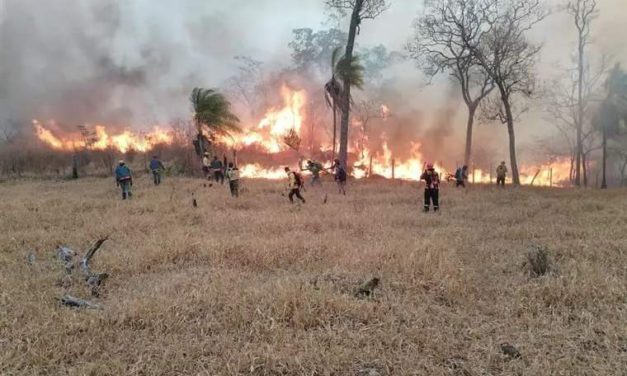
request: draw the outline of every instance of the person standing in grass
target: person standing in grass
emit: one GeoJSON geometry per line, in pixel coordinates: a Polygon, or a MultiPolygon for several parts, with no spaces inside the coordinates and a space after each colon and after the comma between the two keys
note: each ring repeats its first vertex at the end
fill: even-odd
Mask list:
{"type": "Polygon", "coordinates": [[[468,178],[468,174],[467,173],[468,168],[465,164],[463,167],[457,169],[455,174],[456,186],[457,187],[461,187],[465,188],[465,184],[468,178]]]}
{"type": "Polygon", "coordinates": [[[204,152],[202,160],[202,170],[207,180],[211,180],[211,175],[212,177],[211,171],[210,164],[211,166],[211,161],[208,152],[204,152]]]}
{"type": "Polygon", "coordinates": [[[295,196],[303,202],[301,203],[305,203],[305,199],[302,196],[300,192],[303,185],[303,181],[302,177],[298,172],[289,170],[289,167],[285,167],[285,171],[288,177],[288,197],[291,203],[295,202],[293,198],[295,196]]]}
{"type": "Polygon", "coordinates": [[[334,170],[334,179],[338,187],[338,192],[341,194],[346,195],[346,191],[347,173],[345,169],[341,164],[339,159],[335,159],[333,166],[329,170],[334,170]]]}
{"type": "Polygon", "coordinates": [[[155,186],[161,185],[162,175],[165,168],[163,164],[159,159],[157,156],[153,156],[152,160],[150,162],[150,169],[153,175],[153,181],[155,186]]]}
{"type": "Polygon", "coordinates": [[[229,183],[230,192],[233,197],[239,197],[239,169],[231,162],[230,162],[226,171],[226,177],[229,183]]]}
{"type": "Polygon", "coordinates": [[[224,184],[224,168],[223,164],[221,160],[219,160],[217,156],[214,156],[214,158],[210,165],[213,173],[214,179],[216,183],[221,182],[219,183],[224,184]]]}
{"type": "Polygon", "coordinates": [[[122,199],[125,200],[132,197],[132,193],[131,189],[132,185],[132,178],[131,171],[128,167],[123,160],[120,160],[118,165],[115,171],[116,181],[117,186],[121,188],[122,192],[122,199]]]}
{"type": "Polygon", "coordinates": [[[431,204],[433,204],[434,212],[439,212],[439,187],[440,181],[439,174],[435,170],[433,164],[429,163],[426,165],[426,169],[421,176],[421,180],[424,180],[426,184],[424,194],[424,212],[429,212],[431,204]]]}
{"type": "Polygon", "coordinates": [[[508,172],[505,161],[502,161],[500,165],[498,166],[496,170],[497,176],[497,185],[505,186],[505,182],[506,176],[508,172]]]}

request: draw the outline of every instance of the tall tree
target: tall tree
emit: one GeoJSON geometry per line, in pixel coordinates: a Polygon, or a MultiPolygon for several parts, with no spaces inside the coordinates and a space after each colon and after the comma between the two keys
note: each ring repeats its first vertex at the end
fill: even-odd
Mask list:
{"type": "Polygon", "coordinates": [[[424,13],[417,18],[414,23],[415,37],[408,43],[407,48],[411,56],[428,76],[432,77],[441,72],[445,72],[451,75],[460,86],[461,94],[468,111],[464,160],[464,165],[470,165],[472,145],[472,137],[475,114],[481,102],[494,88],[494,82],[491,77],[482,70],[464,42],[464,38],[472,38],[480,32],[482,24],[480,16],[485,10],[480,8],[486,5],[474,0],[432,0],[426,2],[424,13]]]}
{"type": "Polygon", "coordinates": [[[338,47],[333,51],[331,59],[331,78],[324,86],[326,104],[332,109],[333,113],[332,159],[333,160],[335,159],[337,143],[337,115],[339,111],[338,105],[341,99],[342,86],[340,84],[338,76],[338,64],[341,47],[338,47]]]}
{"type": "Polygon", "coordinates": [[[618,135],[623,129],[627,121],[627,73],[618,64],[611,70],[606,83],[607,95],[601,104],[600,108],[594,121],[602,134],[602,180],[601,189],[607,188],[606,170],[607,158],[607,150],[608,138],[618,135]]]}
{"type": "Polygon", "coordinates": [[[309,28],[301,28],[292,30],[293,35],[293,39],[288,45],[292,50],[291,56],[296,69],[302,72],[321,73],[325,71],[333,54],[336,49],[345,45],[347,41],[347,34],[339,29],[333,28],[326,30],[321,30],[315,31],[309,28]]]}
{"type": "Polygon", "coordinates": [[[597,137],[598,131],[592,123],[595,104],[603,100],[603,87],[609,69],[607,57],[603,56],[595,68],[591,70],[591,64],[586,64],[584,69],[583,80],[579,81],[579,70],[568,69],[557,78],[549,83],[545,103],[547,112],[550,116],[549,121],[558,131],[563,141],[567,141],[570,151],[571,169],[570,182],[575,185],[576,167],[576,157],[580,155],[581,167],[581,177],[583,181],[583,185],[587,187],[588,177],[587,162],[591,153],[601,147],[597,137]],[[579,102],[579,87],[582,88],[581,102],[579,102]],[[580,145],[578,145],[577,136],[580,136],[580,145]],[[580,117],[582,128],[578,127],[580,117]],[[583,109],[580,114],[580,103],[583,109]]]}
{"type": "Polygon", "coordinates": [[[213,89],[194,88],[191,94],[190,99],[194,112],[193,116],[197,132],[197,136],[201,155],[205,152],[204,140],[204,130],[211,136],[216,135],[227,135],[231,133],[240,131],[238,117],[231,112],[231,103],[220,93],[213,89]]]}
{"type": "Polygon", "coordinates": [[[577,146],[576,155],[575,186],[581,186],[581,178],[583,155],[584,154],[583,145],[584,141],[583,134],[585,111],[584,85],[585,77],[585,49],[590,40],[590,31],[591,23],[598,14],[596,0],[569,0],[566,6],[567,13],[573,17],[575,26],[577,30],[577,101],[576,134],[577,146]]]}
{"type": "Polygon", "coordinates": [[[513,184],[520,185],[520,179],[516,154],[515,127],[515,102],[517,96],[529,97],[533,93],[535,81],[534,66],[541,47],[533,44],[527,40],[526,33],[535,25],[546,17],[547,13],[544,9],[540,0],[483,0],[480,7],[476,7],[474,16],[478,18],[481,25],[476,33],[463,35],[464,45],[489,77],[493,80],[498,92],[500,104],[496,116],[507,125],[509,144],[510,160],[513,184]]]}
{"type": "MultiPolygon", "coordinates": [[[[355,39],[363,20],[368,19],[374,19],[387,9],[388,6],[385,0],[326,0],[327,5],[333,9],[337,10],[341,15],[346,15],[350,11],[350,21],[348,38],[344,55],[345,67],[353,66],[354,57],[353,52],[355,45],[355,39]]],[[[342,113],[340,132],[340,146],[339,157],[341,165],[347,168],[349,126],[350,116],[351,88],[351,75],[347,75],[344,79],[341,95],[340,106],[342,113]]]]}

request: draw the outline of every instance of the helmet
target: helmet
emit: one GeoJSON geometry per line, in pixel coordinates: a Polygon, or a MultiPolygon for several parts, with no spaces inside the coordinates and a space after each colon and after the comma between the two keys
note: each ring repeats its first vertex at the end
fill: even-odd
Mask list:
{"type": "Polygon", "coordinates": [[[124,160],[119,160],[118,164],[119,163],[121,165],[125,164],[124,160]]]}
{"type": "Polygon", "coordinates": [[[426,166],[427,169],[433,169],[434,167],[432,163],[427,163],[426,166]]]}

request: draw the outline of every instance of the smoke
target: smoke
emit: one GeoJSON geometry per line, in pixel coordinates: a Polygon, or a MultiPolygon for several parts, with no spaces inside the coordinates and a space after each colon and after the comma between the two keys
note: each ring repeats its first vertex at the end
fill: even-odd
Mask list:
{"type": "MultiPolygon", "coordinates": [[[[267,66],[286,66],[289,62],[288,44],[292,29],[300,27],[322,28],[326,17],[322,0],[285,1],[281,0],[159,0],[106,0],[91,1],[69,0],[40,1],[32,0],[0,0],[0,58],[0,122],[10,120],[53,119],[70,128],[83,123],[100,123],[139,127],[190,115],[188,96],[194,86],[216,87],[236,71],[233,56],[246,55],[265,62],[267,66]]],[[[378,122],[372,127],[401,150],[414,137],[425,138],[423,149],[435,159],[448,155],[461,158],[466,111],[456,90],[446,78],[425,87],[425,79],[410,62],[386,72],[387,82],[381,87],[380,100],[396,113],[388,122],[378,122]]],[[[390,9],[378,19],[364,21],[357,42],[364,47],[383,44],[390,50],[401,50],[412,33],[411,24],[423,4],[412,0],[392,0],[390,9]]],[[[570,66],[574,42],[574,30],[570,19],[557,13],[534,30],[534,37],[545,45],[538,70],[544,80],[552,75],[557,66],[570,66]]],[[[601,13],[592,28],[594,54],[608,53],[618,60],[627,61],[627,49],[621,39],[627,6],[624,0],[605,0],[598,3],[601,13]]],[[[521,139],[530,138],[549,129],[538,114],[530,114],[520,127],[521,139]]],[[[496,125],[478,127],[476,134],[483,148],[499,135],[505,141],[505,130],[496,125]]],[[[548,5],[555,8],[561,0],[551,0],[548,5]]]]}

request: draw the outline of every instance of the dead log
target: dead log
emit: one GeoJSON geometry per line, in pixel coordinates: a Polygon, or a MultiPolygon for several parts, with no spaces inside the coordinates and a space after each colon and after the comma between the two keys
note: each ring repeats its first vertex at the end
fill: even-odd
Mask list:
{"type": "Polygon", "coordinates": [[[86,300],[74,297],[69,295],[64,295],[60,300],[62,304],[71,307],[76,308],[80,308],[97,309],[101,310],[103,308],[99,304],[93,303],[86,300]]]}
{"type": "Polygon", "coordinates": [[[88,277],[92,274],[89,267],[89,263],[91,259],[95,254],[96,252],[108,238],[106,235],[105,237],[97,240],[86,252],[81,262],[81,268],[84,273],[88,277]]]}
{"type": "Polygon", "coordinates": [[[75,251],[67,247],[63,246],[59,246],[57,249],[57,255],[60,260],[63,264],[65,268],[67,274],[71,274],[72,271],[74,267],[74,263],[72,261],[73,257],[76,253],[75,251]]]}

